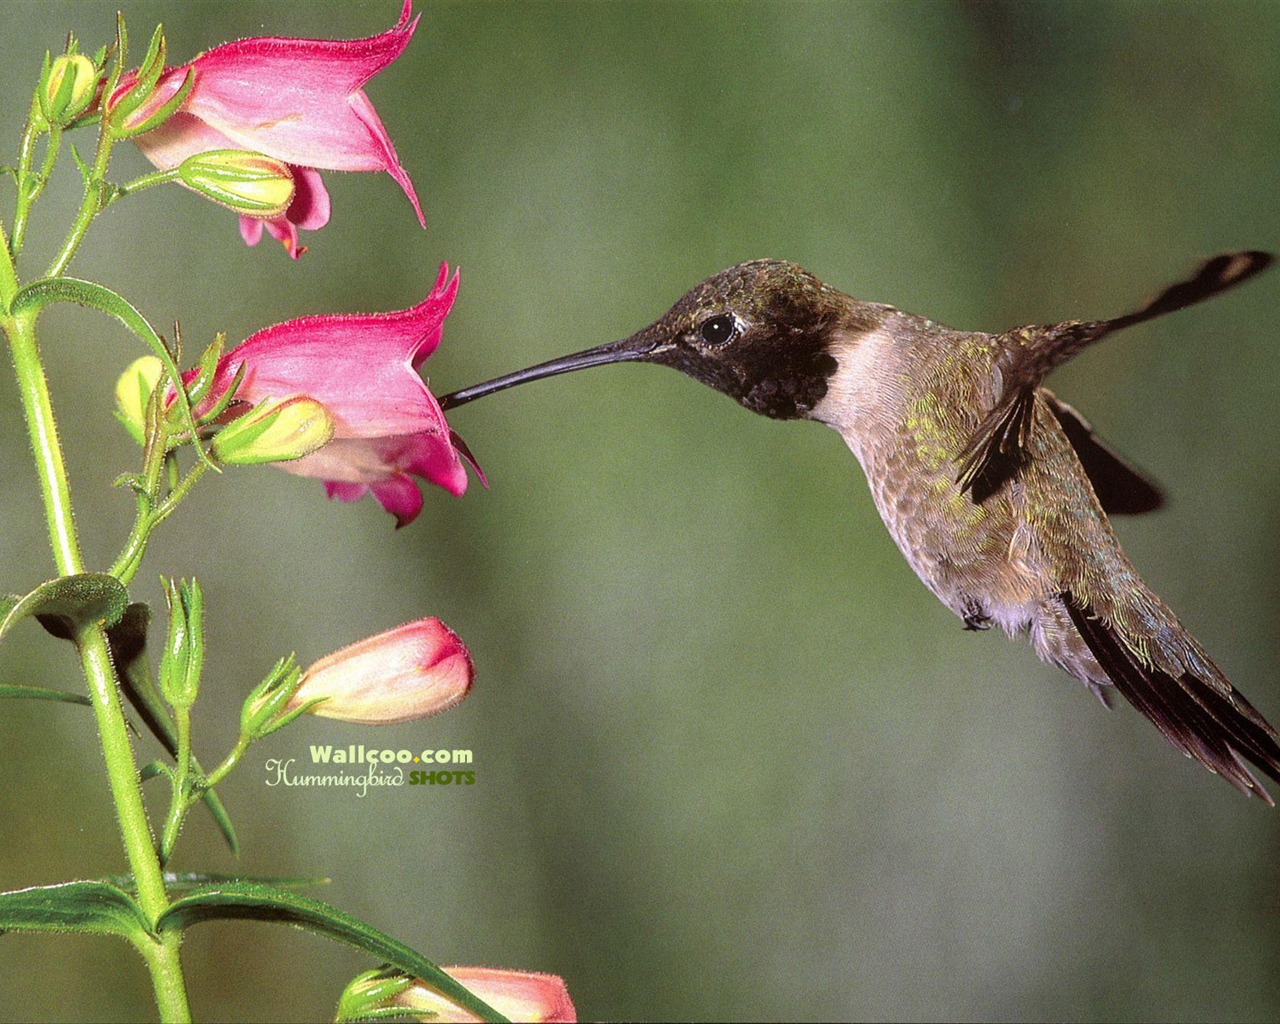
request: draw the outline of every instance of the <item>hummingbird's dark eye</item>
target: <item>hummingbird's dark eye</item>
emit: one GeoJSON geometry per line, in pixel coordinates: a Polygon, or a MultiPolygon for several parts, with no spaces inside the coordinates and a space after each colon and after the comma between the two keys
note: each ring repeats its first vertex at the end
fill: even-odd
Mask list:
{"type": "Polygon", "coordinates": [[[702,322],[699,327],[699,334],[704,342],[711,345],[722,345],[732,339],[737,330],[737,325],[734,317],[729,314],[721,314],[712,317],[702,322]]]}

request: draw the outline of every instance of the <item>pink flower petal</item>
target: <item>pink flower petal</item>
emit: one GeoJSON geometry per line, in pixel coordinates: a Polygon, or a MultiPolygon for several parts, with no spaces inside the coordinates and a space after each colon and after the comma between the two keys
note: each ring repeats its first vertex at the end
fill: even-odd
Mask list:
{"type": "MultiPolygon", "coordinates": [[[[421,512],[423,501],[415,476],[459,495],[464,494],[468,480],[462,456],[471,459],[460,439],[456,440],[439,405],[416,369],[438,345],[460,281],[443,264],[433,289],[421,303],[409,309],[389,313],[306,317],[266,328],[225,354],[218,365],[206,408],[230,386],[241,366],[245,372],[232,408],[302,395],[322,405],[333,423],[333,437],[325,446],[302,458],[274,464],[286,472],[323,480],[329,497],[352,502],[369,491],[404,526],[421,512]]],[[[273,233],[281,229],[277,219],[249,223],[273,233]]]]}
{"type": "Polygon", "coordinates": [[[383,508],[395,517],[397,529],[409,525],[420,513],[424,503],[424,499],[416,483],[408,475],[401,474],[392,476],[381,482],[370,485],[370,491],[383,508]]]}
{"type": "MultiPolygon", "coordinates": [[[[397,312],[365,315],[326,315],[301,318],[259,331],[226,355],[221,363],[214,393],[219,393],[229,384],[241,362],[247,371],[239,396],[250,402],[302,393],[324,404],[335,420],[336,438],[412,435],[427,429],[448,434],[447,425],[437,403],[414,370],[439,344],[444,320],[453,305],[458,285],[457,275],[444,286],[445,267],[434,290],[417,306],[397,312]]],[[[275,222],[266,221],[268,231],[275,222]]]]}
{"type": "Polygon", "coordinates": [[[294,197],[286,214],[287,218],[300,229],[309,230],[318,230],[329,222],[331,209],[329,195],[318,172],[309,167],[291,166],[295,189],[294,197]]]}
{"type": "MultiPolygon", "coordinates": [[[[258,37],[227,43],[205,52],[189,64],[167,69],[153,95],[130,119],[139,123],[175,93],[190,70],[193,84],[178,114],[135,140],[149,160],[162,169],[171,169],[194,153],[230,148],[259,152],[292,165],[299,191],[289,212],[266,226],[295,259],[302,250],[297,244],[297,229],[314,230],[329,221],[328,196],[314,170],[385,171],[402,187],[423,227],[425,222],[417,195],[379,116],[361,87],[403,53],[418,23],[407,0],[396,25],[384,33],[362,40],[323,40],[258,37]]],[[[124,77],[107,107],[135,82],[134,74],[124,77]]],[[[241,225],[246,242],[262,233],[241,225]]]]}
{"type": "Polygon", "coordinates": [[[365,485],[330,481],[325,483],[326,493],[329,498],[345,502],[359,500],[369,490],[365,485]]]}

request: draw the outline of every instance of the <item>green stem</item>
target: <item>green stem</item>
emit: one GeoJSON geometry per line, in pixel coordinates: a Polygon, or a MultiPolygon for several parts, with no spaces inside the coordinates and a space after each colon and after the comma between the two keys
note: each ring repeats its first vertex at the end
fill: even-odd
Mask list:
{"type": "Polygon", "coordinates": [[[47,383],[36,340],[34,315],[20,314],[5,324],[38,472],[40,485],[54,558],[60,574],[67,575],[83,571],[83,564],[74,527],[68,480],[47,383]]]}
{"type": "MultiPolygon", "coordinates": [[[[143,802],[133,750],[121,707],[117,682],[104,629],[97,625],[86,628],[78,639],[79,652],[93,706],[119,826],[141,906],[153,922],[168,908],[168,898],[143,802]]],[[[85,571],[74,526],[68,480],[35,331],[35,312],[9,317],[4,322],[35,459],[55,563],[62,576],[85,571]]],[[[176,934],[149,945],[144,952],[151,973],[162,1020],[189,1021],[176,934]]]]}
{"type": "Polygon", "coordinates": [[[170,170],[153,172],[139,177],[118,187],[113,197],[113,201],[126,195],[135,193],[150,187],[179,180],[179,171],[175,168],[170,170]]]}
{"type": "Polygon", "coordinates": [[[33,158],[35,142],[39,133],[36,128],[36,118],[40,112],[34,97],[21,140],[16,177],[17,195],[15,207],[13,232],[10,241],[10,251],[12,258],[16,259],[21,250],[31,203],[34,198],[29,189],[29,180],[33,158]]]}
{"type": "Polygon", "coordinates": [[[251,741],[242,734],[238,740],[236,745],[223,761],[207,778],[207,787],[211,789],[219,783],[239,762],[250,745],[251,741]]]}
{"type": "Polygon", "coordinates": [[[49,267],[45,277],[57,277],[62,275],[75,254],[95,216],[99,213],[105,204],[106,184],[106,174],[114,139],[109,126],[103,122],[100,126],[93,166],[86,180],[80,207],[62,248],[49,267]]]}
{"type": "Polygon", "coordinates": [[[109,572],[127,586],[140,568],[152,531],[168,518],[208,468],[204,463],[196,463],[187,474],[165,499],[157,503],[150,496],[143,494],[139,496],[139,512],[129,537],[120,555],[109,572]]]}
{"type": "Polygon", "coordinates": [[[19,288],[19,283],[14,262],[9,248],[8,239],[0,223],[0,303],[6,311],[9,307],[19,288]]]}
{"type": "Polygon", "coordinates": [[[191,759],[190,724],[190,712],[188,707],[178,706],[174,708],[177,736],[176,772],[173,781],[170,808],[162,833],[160,848],[162,857],[166,862],[176,843],[181,826],[186,814],[195,801],[189,794],[191,759]]]}

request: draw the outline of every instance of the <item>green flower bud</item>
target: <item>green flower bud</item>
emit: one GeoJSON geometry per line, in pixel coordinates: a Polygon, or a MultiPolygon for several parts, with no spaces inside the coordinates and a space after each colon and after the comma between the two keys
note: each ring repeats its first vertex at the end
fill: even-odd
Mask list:
{"type": "Polygon", "coordinates": [[[159,676],[160,688],[166,700],[175,708],[190,708],[195,702],[203,666],[203,594],[197,582],[166,580],[165,584],[166,598],[169,609],[169,625],[166,644],[160,660],[159,676]]]}
{"type": "Polygon", "coordinates": [[[49,126],[66,127],[88,107],[96,95],[99,77],[97,69],[89,58],[82,54],[63,54],[47,62],[37,95],[40,112],[49,126]]]}
{"type": "Polygon", "coordinates": [[[242,739],[252,742],[267,736],[288,724],[307,710],[308,705],[290,710],[286,706],[300,685],[301,671],[292,655],[291,655],[280,660],[268,675],[248,696],[243,703],[241,717],[241,729],[242,739]]]}
{"type": "Polygon", "coordinates": [[[380,969],[367,971],[359,975],[348,984],[341,995],[334,1024],[346,1024],[376,1018],[380,1011],[384,1016],[395,999],[414,984],[414,979],[400,970],[392,967],[385,967],[380,969]]]}
{"type": "Polygon", "coordinates": [[[216,150],[192,155],[179,165],[178,174],[184,184],[215,202],[243,215],[259,218],[271,218],[284,214],[294,195],[293,175],[285,163],[258,153],[238,150],[216,150]]]}
{"type": "Polygon", "coordinates": [[[145,443],[146,410],[152,394],[163,372],[162,362],[156,357],[148,355],[136,359],[124,372],[117,381],[115,392],[117,405],[116,416],[139,445],[145,443]]]}
{"type": "Polygon", "coordinates": [[[227,464],[256,464],[295,460],[313,452],[327,443],[333,437],[334,423],[324,406],[305,396],[294,396],[284,399],[268,399],[258,404],[223,428],[214,438],[212,446],[215,457],[227,464]]]}

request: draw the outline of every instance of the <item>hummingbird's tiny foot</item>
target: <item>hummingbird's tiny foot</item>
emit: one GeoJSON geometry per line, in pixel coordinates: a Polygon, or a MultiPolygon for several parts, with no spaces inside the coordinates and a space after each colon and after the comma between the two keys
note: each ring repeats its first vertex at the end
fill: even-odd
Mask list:
{"type": "Polygon", "coordinates": [[[984,631],[991,628],[991,618],[978,602],[970,600],[967,604],[963,615],[964,627],[965,631],[984,631]]]}

